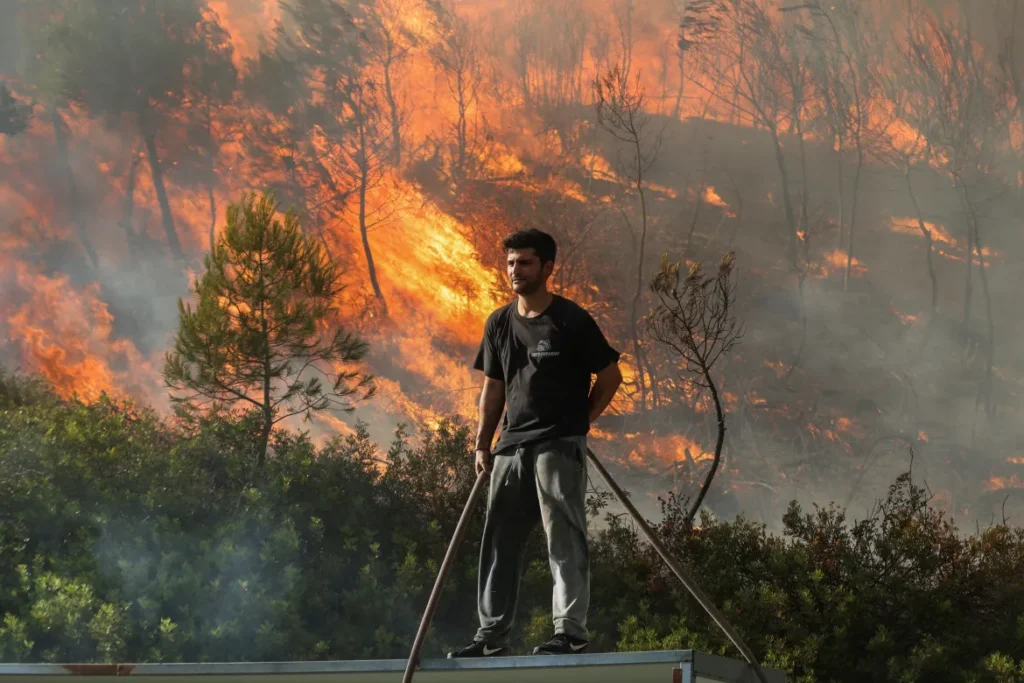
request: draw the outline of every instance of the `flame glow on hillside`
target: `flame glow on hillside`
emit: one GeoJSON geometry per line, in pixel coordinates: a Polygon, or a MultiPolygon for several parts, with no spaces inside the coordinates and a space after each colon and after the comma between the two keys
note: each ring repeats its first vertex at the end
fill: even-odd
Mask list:
{"type": "MultiPolygon", "coordinates": [[[[951,260],[960,261],[966,261],[966,245],[950,235],[944,226],[933,222],[922,221],[925,228],[930,234],[936,253],[951,260]]],[[[921,236],[921,230],[918,220],[910,217],[892,217],[891,230],[898,233],[921,236]]],[[[1001,254],[992,251],[989,247],[983,246],[981,252],[987,262],[993,259],[999,259],[1001,254]]],[[[973,259],[977,259],[976,253],[973,259]]]]}
{"type": "Polygon", "coordinates": [[[704,188],[703,201],[709,204],[723,209],[726,216],[732,218],[736,217],[735,211],[722,199],[713,186],[709,185],[704,188]]]}
{"type": "MultiPolygon", "coordinates": [[[[835,119],[857,115],[854,103],[833,112],[810,84],[806,101],[783,107],[792,72],[753,62],[725,15],[715,19],[722,34],[680,47],[680,26],[694,4],[660,0],[594,2],[365,0],[360,39],[377,30],[391,41],[358,68],[377,119],[367,137],[400,138],[399,155],[365,172],[374,180],[359,188],[360,164],[381,151],[351,147],[357,115],[348,83],[333,94],[346,102],[330,108],[332,62],[312,67],[307,102],[276,103],[240,88],[210,110],[190,91],[172,106],[154,107],[156,134],[149,138],[136,110],[105,118],[77,101],[49,110],[45,90],[20,74],[2,75],[33,113],[23,132],[0,136],[0,321],[3,364],[45,376],[61,394],[95,401],[102,393],[167,406],[160,368],[177,325],[175,304],[202,270],[202,258],[224,227],[225,207],[246,192],[285,187],[305,212],[302,225],[343,265],[347,287],[339,302],[345,323],[367,338],[379,396],[365,411],[389,426],[400,420],[433,426],[449,414],[475,419],[480,377],[469,368],[488,314],[511,298],[496,245],[501,233],[536,223],[564,232],[559,291],[586,302],[623,356],[624,389],[611,408],[619,427],[594,430],[621,465],[652,473],[691,465],[699,473],[713,456],[715,409],[709,392],[693,384],[673,353],[641,343],[649,293],[636,273],[642,243],[646,279],[681,231],[694,250],[679,257],[688,264],[736,248],[753,293],[789,289],[757,300],[788,312],[767,317],[783,332],[773,349],[760,329],[746,357],[719,365],[719,399],[750,452],[769,434],[781,450],[849,455],[882,428],[847,405],[827,406],[848,387],[827,373],[828,398],[812,383],[826,353],[844,353],[861,342],[822,342],[807,311],[798,304],[783,244],[808,246],[810,287],[828,289],[847,274],[880,290],[893,268],[864,247],[882,231],[921,238],[913,206],[881,207],[905,189],[869,187],[894,167],[919,174],[926,229],[944,268],[967,262],[966,223],[943,191],[925,191],[927,173],[948,185],[964,160],[951,148],[971,135],[934,141],[947,130],[928,121],[935,94],[920,93],[895,103],[879,84],[862,107],[865,161],[852,260],[846,250],[854,169],[851,132],[835,135],[835,119]],[[627,122],[645,121],[650,138],[636,143],[602,129],[594,114],[593,78],[615,63],[624,64],[630,81],[644,91],[644,107],[627,122]],[[759,79],[760,109],[744,99],[742,76],[759,79]],[[181,243],[182,261],[173,260],[172,235],[181,243]],[[643,174],[644,202],[637,191],[636,172],[643,174]]],[[[202,16],[226,32],[231,64],[243,80],[266,66],[282,35],[291,50],[312,49],[317,36],[296,31],[295,4],[277,0],[205,0],[202,16]]],[[[879,307],[913,334],[925,303],[902,301],[879,307]]],[[[981,254],[986,268],[1011,264],[1008,240],[991,240],[986,223],[981,254]]],[[[765,29],[807,32],[813,21],[797,12],[770,12],[765,29]]],[[[320,414],[318,436],[353,432],[349,419],[320,414]]],[[[846,357],[834,364],[851,374],[901,375],[902,369],[859,368],[846,357]]],[[[1004,121],[1011,147],[1020,149],[1024,125],[1004,121]]],[[[925,431],[905,420],[899,432],[926,444],[925,431]]],[[[774,466],[756,475],[788,483],[796,478],[774,466]]],[[[994,477],[983,487],[1013,488],[1015,479],[994,477]]],[[[1012,187],[1024,185],[1022,171],[1006,171],[1012,187]]],[[[986,158],[974,162],[974,173],[998,165],[986,158]]],[[[866,390],[888,395],[893,389],[879,381],[866,390]]],[[[870,3],[880,27],[886,3],[870,3]]],[[[43,53],[29,43],[28,62],[43,53]]],[[[772,7],[759,0],[734,7],[772,7]]],[[[882,65],[883,82],[898,71],[882,65]]],[[[886,341],[869,340],[886,356],[886,341]]],[[[906,252],[920,255],[920,238],[906,252]]]]}
{"type": "Polygon", "coordinates": [[[74,394],[87,401],[94,401],[104,392],[114,397],[123,397],[141,388],[135,377],[145,377],[150,369],[128,340],[119,340],[112,337],[113,317],[100,297],[97,286],[91,284],[80,291],[73,290],[66,276],[52,278],[37,272],[31,272],[26,264],[16,262],[5,274],[4,290],[9,293],[20,292],[24,297],[8,296],[0,306],[0,315],[6,322],[6,339],[20,349],[22,362],[39,373],[67,396],[74,394]]]}
{"type": "MultiPolygon", "coordinates": [[[[847,267],[848,259],[848,254],[844,251],[839,249],[835,249],[823,255],[821,262],[812,272],[812,277],[821,278],[837,277],[841,278],[847,267]]],[[[869,271],[856,256],[855,256],[849,259],[851,275],[854,277],[862,277],[869,271]]]]}
{"type": "Polygon", "coordinates": [[[625,461],[634,467],[645,469],[663,470],[667,467],[686,464],[693,465],[713,458],[713,452],[709,452],[694,441],[682,435],[658,435],[639,433],[626,433],[621,436],[629,448],[625,461]]]}

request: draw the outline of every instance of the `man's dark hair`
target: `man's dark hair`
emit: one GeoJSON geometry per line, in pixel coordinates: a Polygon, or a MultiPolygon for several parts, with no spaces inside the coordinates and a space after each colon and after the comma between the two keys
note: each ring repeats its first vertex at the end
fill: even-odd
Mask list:
{"type": "Polygon", "coordinates": [[[534,249],[543,264],[556,259],[557,247],[556,242],[552,236],[535,228],[520,230],[506,237],[502,242],[502,246],[505,251],[512,250],[518,250],[530,248],[534,249]]]}

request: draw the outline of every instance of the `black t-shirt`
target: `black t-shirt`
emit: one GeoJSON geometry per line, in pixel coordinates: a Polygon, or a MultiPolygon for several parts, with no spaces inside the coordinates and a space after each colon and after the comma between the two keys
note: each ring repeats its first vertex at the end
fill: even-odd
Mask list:
{"type": "Polygon", "coordinates": [[[483,337],[473,368],[483,371],[487,376],[505,382],[506,408],[499,441],[494,450],[495,454],[508,447],[538,440],[586,435],[589,431],[589,396],[592,376],[620,358],[619,352],[610,346],[596,322],[584,308],[555,294],[553,300],[543,314],[530,318],[522,316],[515,301],[493,312],[487,320],[483,337]]]}

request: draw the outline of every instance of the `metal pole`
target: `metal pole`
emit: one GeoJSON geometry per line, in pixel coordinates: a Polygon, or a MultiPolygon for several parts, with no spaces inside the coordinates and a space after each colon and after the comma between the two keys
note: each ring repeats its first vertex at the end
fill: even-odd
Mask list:
{"type": "Polygon", "coordinates": [[[699,603],[734,644],[754,670],[761,683],[768,683],[765,675],[752,651],[707,596],[693,580],[671,556],[663,544],[600,462],[592,450],[588,447],[586,452],[606,484],[615,494],[621,504],[625,507],[651,544],[670,568],[699,603]]]}
{"type": "Polygon", "coordinates": [[[409,657],[403,679],[403,683],[411,683],[415,669],[419,664],[419,658],[429,625],[437,606],[445,582],[454,560],[457,549],[465,535],[472,512],[482,492],[489,477],[488,472],[480,472],[460,518],[437,576],[413,644],[409,657]]]}

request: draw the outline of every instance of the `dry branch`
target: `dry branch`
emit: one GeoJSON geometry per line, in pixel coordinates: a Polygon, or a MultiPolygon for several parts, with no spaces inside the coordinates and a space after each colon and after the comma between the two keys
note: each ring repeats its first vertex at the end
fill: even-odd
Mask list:
{"type": "Polygon", "coordinates": [[[681,275],[681,265],[664,259],[660,270],[651,283],[651,288],[660,301],[647,321],[648,335],[677,353],[690,383],[709,391],[715,406],[717,422],[717,438],[713,460],[702,487],[686,518],[686,524],[691,524],[700,508],[719,466],[725,435],[725,420],[719,392],[711,372],[719,358],[730,351],[742,335],[742,329],[733,313],[735,305],[734,255],[731,251],[722,260],[715,276],[705,276],[701,263],[693,263],[685,277],[681,275]]]}

